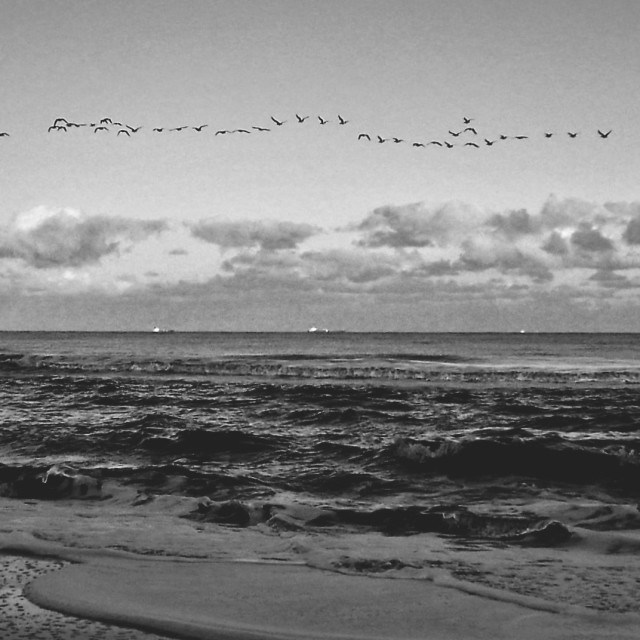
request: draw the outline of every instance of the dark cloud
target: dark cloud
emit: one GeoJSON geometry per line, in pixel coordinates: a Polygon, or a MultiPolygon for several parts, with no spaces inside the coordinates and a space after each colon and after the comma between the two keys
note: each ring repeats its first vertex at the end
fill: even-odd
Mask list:
{"type": "Polygon", "coordinates": [[[636,245],[640,244],[640,214],[637,216],[630,220],[623,234],[623,238],[628,244],[632,245],[636,245]]]}
{"type": "Polygon", "coordinates": [[[571,243],[580,250],[587,252],[604,252],[613,250],[614,246],[611,240],[603,235],[599,230],[590,228],[583,227],[574,231],[571,237],[571,243]]]}
{"type": "Polygon", "coordinates": [[[600,283],[604,285],[610,285],[615,284],[628,283],[628,278],[611,270],[601,269],[598,270],[590,276],[589,280],[594,281],[600,283]]]}
{"type": "Polygon", "coordinates": [[[49,209],[45,207],[40,207],[16,217],[9,226],[1,230],[0,241],[0,258],[22,259],[30,265],[40,269],[59,267],[76,267],[97,262],[106,255],[117,254],[126,249],[132,244],[143,240],[166,229],[166,222],[159,220],[144,221],[99,215],[95,216],[88,216],[77,211],[68,209],[49,209]]]}
{"type": "Polygon", "coordinates": [[[569,254],[569,246],[566,241],[558,232],[554,231],[549,236],[542,247],[544,251],[553,255],[563,256],[569,254]]]}
{"type": "Polygon", "coordinates": [[[242,221],[232,222],[209,219],[189,225],[192,235],[197,238],[224,248],[247,248],[256,246],[262,249],[271,251],[296,248],[299,243],[320,232],[318,228],[308,224],[282,221],[242,221]]]}
{"type": "Polygon", "coordinates": [[[524,209],[520,209],[501,214],[495,214],[489,219],[487,224],[499,231],[509,238],[515,238],[521,235],[530,234],[537,232],[540,226],[539,222],[528,212],[524,209]]]}

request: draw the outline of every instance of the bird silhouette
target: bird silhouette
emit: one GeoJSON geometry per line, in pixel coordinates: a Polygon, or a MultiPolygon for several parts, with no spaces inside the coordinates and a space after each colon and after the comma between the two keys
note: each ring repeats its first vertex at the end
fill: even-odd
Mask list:
{"type": "Polygon", "coordinates": [[[325,119],[324,120],[321,116],[317,116],[320,124],[323,125],[327,124],[329,121],[325,119]]]}
{"type": "Polygon", "coordinates": [[[282,126],[286,121],[287,120],[282,121],[278,121],[277,119],[272,116],[271,115],[271,120],[278,126],[282,126]]]}
{"type": "Polygon", "coordinates": [[[188,128],[188,125],[182,125],[184,126],[174,127],[176,128],[171,128],[170,131],[177,131],[179,132],[183,130],[188,128]]]}
{"type": "Polygon", "coordinates": [[[163,132],[164,130],[164,128],[160,128],[156,127],[158,128],[153,128],[153,131],[156,132],[163,132]]]}
{"type": "Polygon", "coordinates": [[[248,130],[246,129],[237,129],[230,132],[233,133],[243,133],[248,134],[252,133],[248,130]]]}
{"type": "Polygon", "coordinates": [[[612,130],[611,129],[605,133],[598,129],[597,132],[601,138],[606,139],[612,132],[612,130]]]}
{"type": "Polygon", "coordinates": [[[553,135],[553,133],[551,132],[545,132],[544,134],[545,138],[551,138],[553,135]]]}
{"type": "Polygon", "coordinates": [[[68,121],[64,118],[60,117],[55,119],[52,126],[56,126],[60,123],[68,124],[67,123],[68,121]]]}
{"type": "Polygon", "coordinates": [[[7,132],[0,132],[0,137],[8,137],[11,135],[7,132]]]}
{"type": "Polygon", "coordinates": [[[429,145],[436,145],[441,147],[444,145],[441,142],[437,141],[434,140],[434,141],[429,142],[429,145]]]}
{"type": "Polygon", "coordinates": [[[468,127],[464,129],[464,132],[470,132],[474,134],[475,135],[477,135],[477,130],[473,127],[468,127]]]}
{"type": "Polygon", "coordinates": [[[267,132],[271,131],[271,129],[263,127],[256,126],[252,126],[252,129],[262,132],[267,132]]]}
{"type": "Polygon", "coordinates": [[[129,138],[130,136],[130,132],[126,129],[120,129],[117,133],[117,135],[124,134],[126,134],[129,138]]]}
{"type": "Polygon", "coordinates": [[[413,144],[412,142],[412,147],[425,147],[425,144],[416,142],[414,142],[413,144]]]}
{"type": "Polygon", "coordinates": [[[485,138],[484,141],[487,146],[493,146],[491,145],[495,144],[496,140],[489,140],[485,138]]]}
{"type": "Polygon", "coordinates": [[[108,127],[104,126],[97,126],[99,127],[94,128],[94,133],[98,132],[99,131],[107,131],[109,130],[108,127]]]}
{"type": "Polygon", "coordinates": [[[471,118],[463,117],[463,120],[464,124],[469,124],[475,119],[471,118]]]}
{"type": "Polygon", "coordinates": [[[404,142],[404,140],[396,137],[393,137],[392,139],[395,144],[404,142]]]}
{"type": "Polygon", "coordinates": [[[338,114],[338,118],[339,122],[340,125],[344,125],[348,123],[349,121],[344,119],[340,114],[338,114]]]}
{"type": "Polygon", "coordinates": [[[129,125],[124,125],[133,133],[135,133],[139,131],[142,127],[143,126],[133,127],[129,125]]]}
{"type": "Polygon", "coordinates": [[[578,134],[578,132],[567,132],[567,135],[572,138],[576,138],[578,134]]]}
{"type": "Polygon", "coordinates": [[[377,137],[378,143],[383,143],[387,141],[387,139],[383,138],[382,137],[378,135],[377,137]]]}
{"type": "Polygon", "coordinates": [[[471,146],[477,148],[479,148],[479,145],[473,142],[468,142],[463,145],[465,146],[471,146]]]}
{"type": "Polygon", "coordinates": [[[118,122],[112,122],[110,123],[114,126],[118,126],[123,127],[124,125],[122,123],[118,122]]]}
{"type": "Polygon", "coordinates": [[[358,140],[365,138],[370,141],[371,141],[371,139],[369,135],[365,133],[362,133],[358,135],[358,140]]]}
{"type": "Polygon", "coordinates": [[[519,140],[529,139],[528,138],[528,136],[524,135],[517,135],[519,136],[514,136],[514,139],[519,140]]]}
{"type": "Polygon", "coordinates": [[[295,115],[298,122],[298,123],[302,123],[307,120],[310,116],[301,116],[296,113],[295,115]]]}
{"type": "Polygon", "coordinates": [[[228,130],[217,130],[214,135],[223,135],[231,132],[228,130]]]}
{"type": "Polygon", "coordinates": [[[49,127],[47,131],[50,132],[55,130],[56,131],[65,131],[66,133],[67,129],[63,126],[59,125],[53,125],[49,127]]]}
{"type": "Polygon", "coordinates": [[[499,136],[500,140],[507,140],[508,138],[509,137],[503,134],[502,134],[499,136]]]}
{"type": "Polygon", "coordinates": [[[454,147],[455,145],[450,143],[447,141],[444,142],[444,143],[447,148],[450,149],[454,147]]]}
{"type": "Polygon", "coordinates": [[[107,124],[113,124],[112,120],[109,118],[104,118],[100,120],[100,124],[104,125],[107,124]]]}
{"type": "Polygon", "coordinates": [[[462,132],[461,131],[457,132],[454,132],[450,130],[447,132],[454,137],[458,137],[462,132]]]}

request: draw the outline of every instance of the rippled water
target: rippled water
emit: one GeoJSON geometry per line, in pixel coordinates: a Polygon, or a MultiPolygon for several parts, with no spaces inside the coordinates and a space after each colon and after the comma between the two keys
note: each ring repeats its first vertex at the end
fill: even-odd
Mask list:
{"type": "Polygon", "coordinates": [[[594,486],[615,495],[638,495],[640,484],[640,337],[630,334],[152,334],[0,333],[0,452],[5,476],[63,461],[102,475],[162,483],[170,475],[184,480],[175,490],[223,499],[288,493],[330,502],[400,500],[411,502],[456,491],[472,495],[477,487],[516,492],[533,483],[582,491],[594,486]]]}

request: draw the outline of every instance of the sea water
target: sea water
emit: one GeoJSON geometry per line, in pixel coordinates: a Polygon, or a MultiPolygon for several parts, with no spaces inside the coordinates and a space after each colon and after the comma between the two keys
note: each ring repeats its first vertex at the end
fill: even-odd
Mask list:
{"type": "Polygon", "coordinates": [[[69,464],[93,476],[159,484],[171,476],[184,480],[171,490],[221,500],[266,499],[287,494],[289,500],[334,506],[413,505],[446,501],[469,505],[492,489],[515,495],[534,485],[561,492],[589,492],[595,487],[616,499],[640,494],[640,337],[632,334],[227,333],[52,333],[0,332],[0,482],[13,480],[20,474],[41,472],[54,464],[69,464]]]}

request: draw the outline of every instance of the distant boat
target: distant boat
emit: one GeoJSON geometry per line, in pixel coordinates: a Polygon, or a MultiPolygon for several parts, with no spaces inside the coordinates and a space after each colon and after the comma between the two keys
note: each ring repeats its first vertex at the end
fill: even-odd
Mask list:
{"type": "Polygon", "coordinates": [[[329,333],[329,329],[326,328],[320,329],[314,326],[313,326],[308,329],[308,333],[329,333]]]}
{"type": "Polygon", "coordinates": [[[172,329],[166,330],[168,329],[161,329],[160,327],[156,326],[155,325],[152,331],[154,333],[174,333],[174,330],[172,329]]]}

